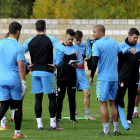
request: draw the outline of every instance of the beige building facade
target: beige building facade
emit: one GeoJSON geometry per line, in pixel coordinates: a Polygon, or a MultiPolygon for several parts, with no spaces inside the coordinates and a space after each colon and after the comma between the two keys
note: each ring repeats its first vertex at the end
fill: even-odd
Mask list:
{"type": "MultiPolygon", "coordinates": [[[[46,23],[47,29],[46,33],[51,36],[55,37],[57,40],[61,40],[65,38],[64,37],[66,29],[71,28],[75,30],[80,30],[84,33],[83,42],[86,42],[86,40],[88,37],[92,37],[93,33],[93,27],[98,24],[102,24],[105,26],[106,30],[106,36],[107,36],[115,40],[119,43],[123,42],[127,36],[130,28],[138,28],[136,29],[140,30],[140,20],[132,19],[45,19],[46,23]]],[[[22,24],[22,27],[21,36],[19,40],[20,44],[24,44],[26,40],[36,35],[35,26],[35,22],[38,20],[36,19],[0,19],[0,40],[4,39],[5,36],[8,31],[9,22],[10,24],[12,21],[16,21],[22,24]]],[[[26,53],[26,57],[29,62],[30,60],[30,55],[26,53]]],[[[87,74],[89,73],[86,66],[86,72],[87,74]]]]}

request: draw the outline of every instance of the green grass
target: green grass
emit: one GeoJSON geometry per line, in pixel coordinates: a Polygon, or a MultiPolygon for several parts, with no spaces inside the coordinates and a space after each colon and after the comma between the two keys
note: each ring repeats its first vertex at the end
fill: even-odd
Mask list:
{"type": "MultiPolygon", "coordinates": [[[[113,125],[110,125],[110,131],[112,135],[110,136],[99,136],[99,133],[103,130],[100,116],[100,112],[99,108],[98,101],[96,101],[95,85],[96,81],[96,77],[95,76],[94,82],[94,86],[91,86],[91,97],[90,102],[91,100],[90,109],[90,114],[97,119],[95,120],[97,121],[82,120],[78,120],[79,124],[72,124],[67,120],[62,120],[62,123],[59,125],[65,129],[64,131],[49,131],[50,121],[48,109],[48,99],[47,95],[44,95],[43,102],[43,115],[42,117],[45,130],[40,132],[37,128],[37,124],[35,116],[34,107],[35,99],[34,95],[30,93],[31,89],[31,78],[29,74],[27,77],[27,83],[28,91],[26,96],[23,101],[23,118],[21,132],[22,133],[28,136],[27,140],[58,140],[94,140],[92,139],[100,140],[104,139],[105,140],[117,140],[115,139],[122,140],[132,140],[139,139],[140,133],[139,135],[140,125],[140,118],[134,120],[135,124],[130,126],[132,128],[128,131],[124,130],[123,126],[122,128],[120,121],[119,123],[119,127],[120,131],[122,134],[121,136],[114,136],[113,133],[113,125]]],[[[9,127],[9,130],[5,131],[0,131],[0,139],[3,140],[8,140],[12,139],[14,132],[14,123],[10,121],[11,118],[10,110],[8,110],[7,114],[7,118],[9,121],[6,125],[10,126],[9,127]]],[[[84,107],[83,102],[84,96],[83,92],[77,92],[76,96],[77,100],[77,106],[78,116],[80,117],[84,117],[84,107]]],[[[67,117],[65,116],[69,116],[69,108],[67,94],[66,96],[63,105],[63,109],[62,116],[67,117]]],[[[127,106],[127,93],[125,99],[126,106],[127,106]]],[[[126,108],[125,109],[125,115],[126,113],[126,108]]]]}

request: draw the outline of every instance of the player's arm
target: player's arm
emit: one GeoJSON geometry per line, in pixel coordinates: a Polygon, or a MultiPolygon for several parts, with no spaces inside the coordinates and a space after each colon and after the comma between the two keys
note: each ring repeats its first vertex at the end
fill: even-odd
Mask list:
{"type": "Polygon", "coordinates": [[[21,80],[22,81],[26,81],[25,73],[26,73],[25,69],[24,60],[20,60],[19,62],[18,60],[18,65],[19,73],[21,80]]]}
{"type": "MultiPolygon", "coordinates": [[[[139,79],[138,88],[138,92],[140,92],[140,76],[139,79]]],[[[140,75],[140,74],[139,73],[139,75],[140,75]]]]}
{"type": "Polygon", "coordinates": [[[25,68],[24,61],[25,60],[24,53],[25,52],[23,46],[19,46],[18,50],[19,48],[18,53],[17,60],[18,64],[19,74],[21,79],[22,89],[23,87],[22,97],[24,97],[26,93],[27,89],[26,84],[25,68]]]}
{"type": "Polygon", "coordinates": [[[55,66],[58,66],[56,67],[60,66],[61,62],[62,64],[64,53],[64,48],[63,50],[64,46],[57,41],[57,39],[53,38],[51,38],[52,43],[54,50],[55,48],[55,53],[57,53],[57,57],[53,58],[56,60],[54,61],[53,61],[55,66]]]}
{"type": "Polygon", "coordinates": [[[136,54],[135,49],[133,48],[127,47],[122,43],[121,45],[120,43],[120,47],[121,49],[123,54],[128,53],[132,53],[136,54]]]}
{"type": "Polygon", "coordinates": [[[99,53],[100,55],[98,47],[97,48],[96,44],[94,44],[92,49],[93,49],[92,63],[91,66],[91,72],[89,82],[90,85],[94,85],[91,83],[93,83],[93,79],[97,66],[99,58],[99,53]]]}
{"type": "Polygon", "coordinates": [[[93,56],[92,58],[91,71],[90,77],[93,79],[94,75],[96,71],[99,57],[97,56],[93,56]]]}
{"type": "Polygon", "coordinates": [[[25,53],[28,52],[28,45],[31,40],[32,39],[28,39],[24,44],[23,46],[25,50],[25,53]]]}
{"type": "Polygon", "coordinates": [[[26,57],[24,62],[26,74],[28,74],[31,70],[32,72],[32,68],[33,64],[30,64],[28,61],[27,63],[26,57]]]}
{"type": "Polygon", "coordinates": [[[118,46],[118,72],[119,72],[124,62],[124,56],[119,45],[118,46]]]}
{"type": "Polygon", "coordinates": [[[89,60],[90,59],[92,55],[92,51],[91,46],[90,38],[88,38],[86,44],[86,60],[89,60]]]}
{"type": "Polygon", "coordinates": [[[118,53],[118,72],[119,72],[124,62],[124,56],[122,52],[122,51],[118,53]]]}

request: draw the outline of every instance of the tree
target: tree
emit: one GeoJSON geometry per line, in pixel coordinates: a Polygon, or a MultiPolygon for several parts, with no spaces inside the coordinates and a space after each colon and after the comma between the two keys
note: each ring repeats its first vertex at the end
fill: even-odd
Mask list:
{"type": "Polygon", "coordinates": [[[63,12],[65,1],[63,0],[36,0],[33,7],[33,16],[32,14],[31,18],[46,19],[61,18],[62,18],[64,14],[63,12]]]}
{"type": "Polygon", "coordinates": [[[1,0],[0,3],[0,18],[29,18],[32,13],[32,8],[33,2],[36,0],[27,0],[29,1],[21,0],[1,0]]]}

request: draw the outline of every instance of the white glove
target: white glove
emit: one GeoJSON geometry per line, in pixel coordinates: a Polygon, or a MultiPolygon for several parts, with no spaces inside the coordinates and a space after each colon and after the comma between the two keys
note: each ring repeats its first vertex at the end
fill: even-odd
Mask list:
{"type": "Polygon", "coordinates": [[[24,98],[26,94],[27,90],[26,83],[27,82],[23,80],[22,82],[21,80],[22,90],[23,90],[22,94],[22,98],[24,98]]]}

